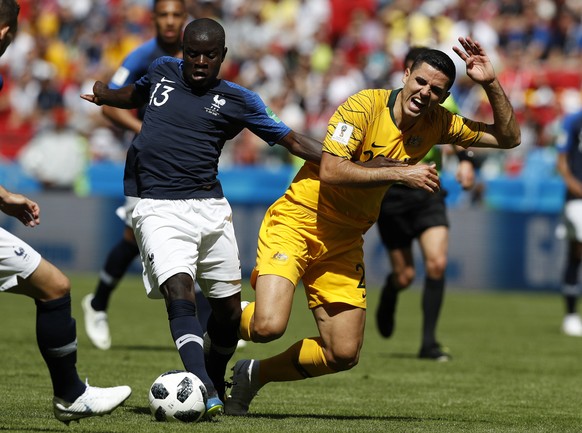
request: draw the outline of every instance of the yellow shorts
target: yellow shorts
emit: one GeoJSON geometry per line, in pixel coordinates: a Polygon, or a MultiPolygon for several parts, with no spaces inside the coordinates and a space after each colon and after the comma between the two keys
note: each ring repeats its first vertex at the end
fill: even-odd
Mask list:
{"type": "Polygon", "coordinates": [[[262,223],[259,234],[256,266],[253,272],[252,282],[260,275],[277,275],[288,279],[296,286],[301,279],[305,288],[309,309],[315,308],[320,305],[339,302],[366,309],[366,290],[362,232],[320,220],[307,210],[282,197],[269,208],[262,223]]]}

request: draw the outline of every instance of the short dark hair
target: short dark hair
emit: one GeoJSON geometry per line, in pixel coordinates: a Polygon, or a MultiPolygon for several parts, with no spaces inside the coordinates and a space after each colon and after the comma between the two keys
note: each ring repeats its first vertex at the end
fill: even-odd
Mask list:
{"type": "MultiPolygon", "coordinates": [[[[152,5],[152,9],[155,9],[156,5],[164,1],[170,1],[168,0],[154,0],[152,5]]],[[[170,0],[173,1],[178,1],[184,5],[185,5],[185,0],[170,0]]]]}
{"type": "Polygon", "coordinates": [[[422,46],[414,46],[409,49],[409,50],[405,57],[403,62],[405,66],[410,63],[411,66],[420,54],[430,50],[430,48],[422,46]]]}
{"type": "Polygon", "coordinates": [[[433,49],[425,49],[418,54],[411,67],[411,72],[415,70],[421,66],[421,64],[426,63],[429,65],[445,74],[449,80],[449,85],[447,90],[451,88],[456,77],[456,68],[454,63],[450,57],[445,53],[439,50],[433,49]]]}
{"type": "Polygon", "coordinates": [[[200,33],[209,35],[213,40],[215,40],[224,47],[226,38],[225,35],[225,31],[222,25],[216,21],[212,19],[208,18],[201,18],[192,21],[185,27],[183,39],[185,40],[192,33],[200,33]]]}
{"type": "Polygon", "coordinates": [[[17,24],[17,20],[20,10],[20,5],[14,0],[0,0],[0,25],[7,25],[15,28],[17,24]]]}

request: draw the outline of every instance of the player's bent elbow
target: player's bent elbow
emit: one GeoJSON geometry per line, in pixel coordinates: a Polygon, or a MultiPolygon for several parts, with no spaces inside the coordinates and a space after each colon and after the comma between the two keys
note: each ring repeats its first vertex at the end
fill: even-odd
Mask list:
{"type": "Polygon", "coordinates": [[[500,146],[504,149],[512,149],[518,147],[521,143],[521,137],[519,136],[512,139],[507,139],[502,142],[502,146],[500,146]]]}
{"type": "Polygon", "coordinates": [[[499,144],[501,148],[506,149],[511,149],[517,147],[521,144],[521,132],[518,127],[516,131],[512,128],[508,128],[507,133],[503,134],[501,139],[499,139],[499,144]]]}
{"type": "Polygon", "coordinates": [[[352,164],[352,163],[340,157],[329,154],[330,153],[323,152],[319,168],[319,177],[322,182],[332,185],[340,185],[345,183],[346,174],[345,169],[341,168],[346,164],[352,164]]]}
{"type": "Polygon", "coordinates": [[[334,175],[334,172],[330,170],[326,170],[321,164],[320,169],[319,176],[321,181],[328,184],[332,185],[336,185],[340,183],[340,181],[339,177],[334,175]]]}

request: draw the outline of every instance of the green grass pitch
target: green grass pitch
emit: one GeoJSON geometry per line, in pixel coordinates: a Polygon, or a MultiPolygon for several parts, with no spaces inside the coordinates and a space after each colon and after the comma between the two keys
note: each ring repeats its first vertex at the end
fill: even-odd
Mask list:
{"type": "MultiPolygon", "coordinates": [[[[242,418],[223,416],[215,423],[167,424],[153,421],[149,413],[147,395],[150,384],[161,372],[182,367],[170,337],[164,302],[147,300],[139,276],[132,275],[125,278],[113,296],[110,311],[113,345],[110,351],[101,351],[92,347],[84,331],[81,298],[94,289],[97,275],[71,275],[73,286],[73,313],[76,319],[79,345],[78,368],[80,376],[95,386],[130,385],[134,392],[124,406],[108,416],[82,420],[67,427],[54,419],[51,406],[52,390],[47,371],[35,343],[34,302],[21,296],[3,294],[0,303],[0,362],[2,374],[0,381],[0,431],[23,432],[251,432],[255,433],[296,432],[582,432],[582,339],[563,336],[559,332],[563,309],[559,294],[544,294],[450,290],[445,301],[439,333],[442,343],[449,347],[454,358],[448,364],[416,359],[420,338],[420,290],[414,289],[401,294],[395,335],[389,340],[382,339],[376,330],[374,314],[379,294],[377,288],[369,288],[369,312],[365,341],[359,365],[349,372],[292,383],[268,384],[257,396],[251,407],[252,415],[242,418]]],[[[236,353],[233,361],[245,357],[264,357],[277,353],[302,337],[316,335],[316,330],[302,290],[298,290],[289,327],[283,339],[265,345],[251,344],[236,353]]],[[[253,293],[245,286],[244,297],[250,299],[253,293]]]]}

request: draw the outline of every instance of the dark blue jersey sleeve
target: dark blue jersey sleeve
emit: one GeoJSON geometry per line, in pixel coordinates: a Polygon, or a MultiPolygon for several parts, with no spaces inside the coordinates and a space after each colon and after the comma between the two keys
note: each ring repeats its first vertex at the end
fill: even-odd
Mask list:
{"type": "Polygon", "coordinates": [[[231,82],[227,82],[228,85],[239,90],[243,96],[246,103],[246,109],[243,120],[248,129],[272,146],[292,131],[290,128],[278,118],[276,114],[267,106],[257,93],[231,82]]]}

